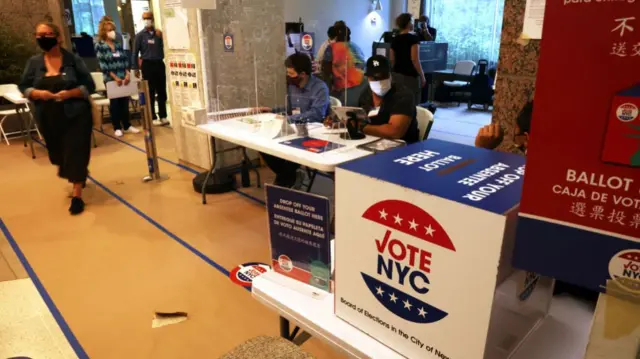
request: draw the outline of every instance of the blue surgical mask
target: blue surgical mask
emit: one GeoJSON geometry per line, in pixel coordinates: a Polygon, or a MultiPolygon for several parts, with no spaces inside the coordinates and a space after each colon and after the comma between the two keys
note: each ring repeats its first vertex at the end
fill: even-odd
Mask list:
{"type": "Polygon", "coordinates": [[[380,97],[384,97],[390,90],[392,86],[391,80],[389,77],[389,79],[378,81],[370,81],[369,84],[371,89],[373,93],[380,97]]]}

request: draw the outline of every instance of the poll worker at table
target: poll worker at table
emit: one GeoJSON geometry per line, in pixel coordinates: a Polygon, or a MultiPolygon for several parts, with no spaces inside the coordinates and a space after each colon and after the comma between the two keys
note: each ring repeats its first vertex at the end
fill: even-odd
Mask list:
{"type": "Polygon", "coordinates": [[[419,135],[416,106],[413,93],[404,87],[392,83],[392,78],[390,64],[386,57],[379,55],[375,55],[367,61],[366,74],[369,84],[369,90],[363,92],[360,98],[359,104],[366,112],[377,111],[377,115],[370,117],[368,122],[361,122],[361,128],[365,134],[382,138],[403,140],[409,144],[419,142],[419,135]]]}
{"type": "Polygon", "coordinates": [[[35,105],[35,116],[45,141],[50,161],[53,165],[58,166],[58,176],[67,180],[73,184],[72,200],[69,210],[73,216],[84,212],[85,203],[82,198],[83,188],[86,182],[91,149],[92,115],[89,97],[96,89],[89,71],[82,59],[61,47],[61,31],[54,23],[42,22],[36,26],[35,37],[37,44],[44,52],[29,59],[19,84],[19,90],[35,105]]]}
{"type": "MultiPolygon", "coordinates": [[[[95,46],[96,56],[103,74],[105,85],[111,82],[115,82],[119,86],[128,85],[130,81],[130,70],[129,59],[124,52],[122,45],[116,41],[115,23],[108,21],[102,21],[99,26],[98,41],[95,46]]],[[[130,97],[123,97],[119,98],[110,98],[109,112],[116,137],[122,137],[124,132],[136,134],[141,131],[130,124],[130,120],[129,105],[130,97]]]]}
{"type": "Polygon", "coordinates": [[[136,76],[139,77],[139,67],[141,67],[143,78],[148,81],[153,125],[160,126],[168,124],[166,102],[167,102],[166,77],[166,71],[164,61],[164,41],[162,32],[154,26],[153,12],[144,12],[143,17],[145,28],[136,35],[134,43],[133,58],[132,68],[136,71],[136,76]],[[155,108],[156,98],[158,103],[158,112],[157,114],[155,108]]]}
{"type": "MultiPolygon", "coordinates": [[[[310,57],[304,54],[297,53],[287,57],[285,63],[287,73],[289,108],[261,108],[265,112],[283,113],[288,112],[288,122],[297,123],[322,122],[327,114],[330,102],[329,95],[329,90],[326,84],[312,74],[312,63],[310,57]]],[[[276,175],[275,184],[284,187],[293,187],[298,179],[297,171],[300,165],[268,154],[262,154],[264,161],[276,175]]]]}

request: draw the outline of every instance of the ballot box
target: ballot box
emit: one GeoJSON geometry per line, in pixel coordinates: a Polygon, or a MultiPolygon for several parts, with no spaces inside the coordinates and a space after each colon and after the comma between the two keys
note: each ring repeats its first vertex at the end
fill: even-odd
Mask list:
{"type": "Polygon", "coordinates": [[[508,358],[547,315],[554,285],[551,279],[511,268],[511,257],[525,166],[525,157],[435,140],[430,140],[343,164],[336,171],[335,310],[336,315],[408,358],[491,359],[508,358]]]}

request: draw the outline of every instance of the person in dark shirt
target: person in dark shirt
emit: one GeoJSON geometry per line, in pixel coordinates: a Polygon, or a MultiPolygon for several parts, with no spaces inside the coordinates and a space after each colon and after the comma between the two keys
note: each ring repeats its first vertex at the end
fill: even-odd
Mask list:
{"type": "Polygon", "coordinates": [[[408,88],[414,95],[414,100],[416,104],[420,103],[422,93],[421,88],[426,85],[426,79],[421,65],[419,51],[420,38],[413,31],[414,23],[412,15],[408,13],[403,13],[396,20],[396,24],[400,32],[392,41],[390,55],[391,64],[393,65],[393,78],[395,83],[400,84],[408,88]]]}
{"type": "Polygon", "coordinates": [[[143,17],[145,24],[145,28],[135,36],[132,67],[136,72],[137,77],[139,77],[138,65],[138,57],[140,54],[142,74],[143,78],[148,81],[153,124],[159,126],[168,124],[166,104],[167,100],[166,81],[166,70],[164,62],[164,41],[162,32],[154,27],[153,13],[149,12],[144,12],[143,17]],[[155,106],[156,96],[158,103],[158,113],[155,112],[155,106]]]}
{"type": "Polygon", "coordinates": [[[359,104],[368,114],[377,110],[377,114],[369,117],[369,121],[361,124],[362,131],[368,135],[389,139],[396,139],[403,140],[409,144],[419,142],[419,133],[417,119],[417,112],[413,94],[404,87],[392,83],[390,64],[386,57],[379,55],[375,55],[368,60],[365,74],[369,82],[369,89],[361,94],[359,104]]]}
{"type": "Polygon", "coordinates": [[[422,15],[419,20],[420,28],[416,32],[420,37],[422,41],[436,41],[437,33],[437,29],[430,26],[430,20],[428,16],[422,15]]]}

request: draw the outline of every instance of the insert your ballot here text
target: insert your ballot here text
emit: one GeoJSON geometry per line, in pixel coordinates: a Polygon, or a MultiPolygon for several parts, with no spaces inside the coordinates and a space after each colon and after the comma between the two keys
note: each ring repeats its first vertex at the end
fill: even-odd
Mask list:
{"type": "MultiPolygon", "coordinates": [[[[513,167],[507,164],[500,162],[494,164],[456,181],[458,185],[468,187],[469,191],[461,196],[461,199],[472,202],[480,202],[507,187],[523,179],[525,172],[525,165],[513,167]]],[[[444,155],[437,151],[424,150],[410,155],[395,159],[393,163],[409,166],[414,166],[423,171],[428,172],[438,171],[438,174],[446,175],[471,163],[473,163],[473,159],[466,159],[460,156],[453,154],[448,154],[444,155]]]]}

